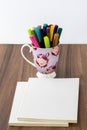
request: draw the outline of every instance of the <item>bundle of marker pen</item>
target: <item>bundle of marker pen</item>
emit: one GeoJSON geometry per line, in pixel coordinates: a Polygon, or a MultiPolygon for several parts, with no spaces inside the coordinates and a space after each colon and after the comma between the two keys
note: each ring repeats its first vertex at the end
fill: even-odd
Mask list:
{"type": "Polygon", "coordinates": [[[59,44],[59,39],[62,32],[62,28],[59,28],[58,25],[55,25],[51,24],[53,25],[43,24],[43,26],[40,25],[32,29],[28,29],[28,34],[33,46],[37,47],[38,49],[38,47],[41,48],[48,48],[53,47],[59,44]]]}

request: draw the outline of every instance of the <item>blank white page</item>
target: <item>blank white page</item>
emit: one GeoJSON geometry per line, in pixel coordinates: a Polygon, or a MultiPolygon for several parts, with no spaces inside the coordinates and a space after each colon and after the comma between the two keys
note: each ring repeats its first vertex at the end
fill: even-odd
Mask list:
{"type": "Polygon", "coordinates": [[[23,95],[24,97],[24,92],[25,92],[28,86],[28,82],[18,82],[16,88],[13,102],[10,116],[9,121],[9,125],[12,126],[53,126],[58,127],[56,126],[63,127],[68,127],[68,121],[67,123],[65,122],[58,122],[60,123],[56,122],[58,123],[54,122],[35,122],[23,121],[19,121],[17,118],[17,116],[18,110],[22,101],[23,95]]]}
{"type": "Polygon", "coordinates": [[[78,104],[78,100],[79,84],[79,78],[66,78],[62,79],[54,78],[56,79],[48,78],[49,79],[41,78],[30,78],[29,81],[29,86],[26,90],[24,94],[24,98],[23,98],[21,106],[19,109],[18,114],[17,116],[19,120],[34,121],[45,121],[49,120],[56,121],[64,121],[72,123],[77,123],[78,104]]]}

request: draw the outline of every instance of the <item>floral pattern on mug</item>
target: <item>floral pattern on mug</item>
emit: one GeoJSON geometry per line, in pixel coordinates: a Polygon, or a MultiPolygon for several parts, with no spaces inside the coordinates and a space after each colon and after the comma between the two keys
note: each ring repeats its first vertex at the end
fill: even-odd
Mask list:
{"type": "Polygon", "coordinates": [[[51,66],[47,68],[45,73],[47,73],[45,74],[51,73],[56,69],[56,65],[52,65],[54,66],[51,66]]]}
{"type": "Polygon", "coordinates": [[[59,53],[60,49],[59,51],[59,46],[54,46],[56,47],[48,48],[37,48],[33,49],[33,54],[32,52],[33,56],[33,59],[36,67],[39,72],[44,74],[48,74],[53,72],[54,70],[55,72],[56,67],[59,57],[59,53]]]}
{"type": "Polygon", "coordinates": [[[38,54],[36,60],[36,62],[38,65],[39,66],[42,68],[42,67],[46,67],[48,64],[49,58],[48,60],[49,54],[50,53],[45,53],[47,54],[38,54]]]}
{"type": "Polygon", "coordinates": [[[21,49],[21,53],[24,59],[30,64],[36,68],[38,72],[45,74],[48,74],[53,72],[54,71],[55,71],[57,64],[57,63],[59,59],[60,46],[58,45],[54,47],[48,48],[37,48],[33,46],[30,45],[23,45],[21,49]],[[33,55],[33,61],[35,62],[30,61],[32,60],[27,59],[27,58],[23,53],[23,48],[26,46],[29,48],[29,52],[33,55]]]}
{"type": "Polygon", "coordinates": [[[57,56],[59,52],[59,47],[57,46],[55,47],[53,47],[52,50],[52,55],[57,56]]]}

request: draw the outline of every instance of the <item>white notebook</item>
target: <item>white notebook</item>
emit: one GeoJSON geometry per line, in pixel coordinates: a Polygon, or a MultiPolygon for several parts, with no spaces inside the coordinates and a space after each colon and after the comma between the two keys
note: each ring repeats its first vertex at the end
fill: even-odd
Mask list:
{"type": "Polygon", "coordinates": [[[45,122],[35,121],[37,122],[33,121],[35,122],[31,121],[33,122],[29,121],[31,122],[27,121],[19,121],[17,118],[17,116],[19,109],[20,106],[24,97],[24,94],[29,86],[28,87],[28,82],[18,82],[17,84],[15,93],[13,102],[10,116],[9,122],[9,126],[53,126],[58,127],[56,126],[63,127],[68,127],[68,122],[56,122],[58,123],[54,122],[49,122],[51,121],[47,122],[45,122]]]}
{"type": "Polygon", "coordinates": [[[78,108],[78,104],[79,86],[79,78],[64,78],[60,79],[56,78],[52,79],[48,78],[49,79],[41,78],[30,78],[29,81],[29,85],[24,92],[24,97],[22,98],[22,102],[20,106],[17,114],[18,120],[22,121],[37,122],[35,121],[42,122],[62,122],[77,123],[78,108]]]}

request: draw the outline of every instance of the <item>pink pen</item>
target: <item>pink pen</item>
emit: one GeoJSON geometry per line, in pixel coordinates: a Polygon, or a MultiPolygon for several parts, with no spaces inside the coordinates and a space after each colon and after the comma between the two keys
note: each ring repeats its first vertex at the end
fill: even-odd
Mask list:
{"type": "Polygon", "coordinates": [[[30,35],[29,37],[32,42],[32,44],[36,47],[40,48],[40,45],[39,44],[33,35],[30,35]]]}

